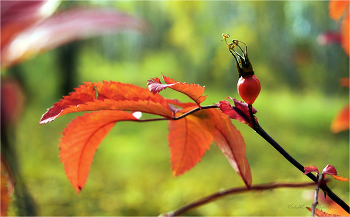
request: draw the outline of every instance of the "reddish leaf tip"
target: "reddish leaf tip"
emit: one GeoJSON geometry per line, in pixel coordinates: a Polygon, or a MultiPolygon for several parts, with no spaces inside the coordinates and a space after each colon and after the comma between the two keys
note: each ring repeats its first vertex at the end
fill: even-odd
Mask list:
{"type": "Polygon", "coordinates": [[[161,83],[159,78],[155,77],[156,78],[153,78],[149,80],[148,81],[147,85],[149,89],[153,94],[158,93],[164,89],[167,89],[165,88],[170,87],[176,84],[177,83],[171,84],[163,84],[161,83]]]}
{"type": "MultiPolygon", "coordinates": [[[[250,118],[248,106],[248,104],[238,100],[228,97],[234,101],[235,106],[233,108],[231,105],[228,101],[224,100],[220,101],[221,102],[214,104],[217,105],[222,112],[227,115],[232,119],[234,119],[248,125],[249,126],[253,128],[253,124],[250,118]]],[[[257,110],[253,108],[252,110],[254,114],[255,112],[256,114],[257,110]]],[[[255,117],[256,121],[258,120],[255,117]]]]}
{"type": "Polygon", "coordinates": [[[335,166],[329,165],[328,165],[323,169],[322,174],[337,175],[337,172],[335,168],[333,167],[335,166]]]}
{"type": "Polygon", "coordinates": [[[302,174],[307,174],[311,172],[317,172],[318,174],[319,171],[317,167],[318,166],[312,165],[310,166],[304,167],[304,171],[306,171],[302,174]]]}
{"type": "Polygon", "coordinates": [[[171,78],[167,77],[162,74],[162,77],[165,83],[168,85],[172,84],[172,85],[168,87],[176,91],[177,91],[186,95],[191,99],[196,102],[196,103],[200,108],[200,103],[201,103],[205,100],[207,96],[203,96],[204,91],[205,87],[197,84],[187,84],[186,82],[182,83],[178,82],[175,80],[171,78]]]}

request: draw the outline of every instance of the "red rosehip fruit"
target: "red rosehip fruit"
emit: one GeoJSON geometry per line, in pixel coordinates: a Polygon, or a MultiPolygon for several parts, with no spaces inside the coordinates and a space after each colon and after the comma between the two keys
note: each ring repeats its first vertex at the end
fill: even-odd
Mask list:
{"type": "Polygon", "coordinates": [[[247,104],[252,105],[260,93],[261,87],[260,83],[257,77],[258,76],[253,75],[243,77],[242,75],[238,81],[237,86],[237,88],[238,92],[241,97],[247,104]]]}

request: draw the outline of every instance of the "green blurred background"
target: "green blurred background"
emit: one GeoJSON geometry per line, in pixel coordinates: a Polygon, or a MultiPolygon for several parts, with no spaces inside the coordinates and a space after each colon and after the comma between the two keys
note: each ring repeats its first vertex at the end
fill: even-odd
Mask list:
{"type": "MultiPolygon", "coordinates": [[[[77,194],[66,177],[63,166],[60,162],[58,145],[62,130],[76,114],[66,115],[47,125],[39,126],[39,118],[52,105],[85,81],[112,80],[146,87],[147,79],[163,74],[181,82],[196,83],[206,87],[205,94],[209,95],[203,105],[211,105],[229,96],[240,99],[235,88],[238,77],[233,58],[222,40],[221,33],[229,33],[231,38],[243,41],[248,45],[249,57],[263,88],[254,106],[258,111],[257,116],[262,127],[293,156],[303,165],[317,165],[321,170],[328,164],[334,165],[340,176],[349,177],[349,131],[333,135],[329,129],[333,117],[349,100],[348,88],[339,87],[339,78],[349,76],[349,59],[338,44],[322,46],[317,43],[317,36],[324,31],[339,29],[340,24],[331,20],[328,15],[328,1],[290,1],[286,2],[204,1],[189,2],[137,1],[79,1],[61,3],[59,10],[63,11],[69,7],[90,6],[115,8],[146,20],[149,24],[149,31],[145,34],[131,31],[75,42],[45,53],[7,70],[6,75],[16,75],[22,79],[26,94],[26,106],[15,133],[16,147],[22,174],[30,192],[38,205],[39,214],[47,216],[94,215],[104,216],[143,215],[153,216],[170,211],[221,189],[243,186],[244,184],[215,145],[204,155],[201,162],[190,171],[179,177],[173,177],[170,166],[166,122],[142,123],[118,123],[104,140],[95,155],[87,183],[82,192],[77,194]],[[65,66],[71,64],[68,76],[65,66]]],[[[189,215],[247,215],[303,216],[311,214],[305,209],[290,209],[291,205],[311,206],[313,187],[306,189],[282,189],[229,196],[187,213],[189,215]]],[[[254,184],[273,182],[298,182],[310,180],[297,170],[251,129],[236,121],[232,121],[245,137],[247,157],[251,167],[254,184]]],[[[328,185],[349,204],[349,183],[333,181],[328,185]]],[[[169,98],[179,98],[180,94],[167,89],[162,95],[169,98]]],[[[11,205],[10,215],[15,215],[17,207],[11,205]]]]}

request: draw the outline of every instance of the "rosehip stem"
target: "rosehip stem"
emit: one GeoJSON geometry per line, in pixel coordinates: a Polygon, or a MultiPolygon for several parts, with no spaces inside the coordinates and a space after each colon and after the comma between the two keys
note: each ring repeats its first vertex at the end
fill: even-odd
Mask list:
{"type": "MultiPolygon", "coordinates": [[[[249,110],[250,118],[253,124],[254,128],[255,131],[268,142],[281,154],[291,163],[298,169],[303,173],[305,172],[304,170],[304,166],[302,165],[291,156],[273,139],[269,136],[255,120],[252,110],[252,105],[248,105],[249,110]]],[[[335,202],[339,205],[346,211],[349,213],[350,207],[342,200],[328,188],[326,184],[319,187],[335,202]]],[[[318,183],[318,179],[312,173],[308,173],[307,176],[316,183],[318,183]]]]}

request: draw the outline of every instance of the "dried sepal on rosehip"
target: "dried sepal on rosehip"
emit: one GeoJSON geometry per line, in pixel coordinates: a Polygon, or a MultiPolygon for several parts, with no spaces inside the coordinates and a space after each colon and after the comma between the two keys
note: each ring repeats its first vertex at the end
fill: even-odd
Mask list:
{"type": "Polygon", "coordinates": [[[227,43],[226,39],[229,38],[229,34],[222,34],[223,38],[225,41],[231,54],[233,55],[236,62],[236,67],[240,77],[237,86],[237,90],[242,99],[249,105],[252,105],[260,93],[261,87],[260,83],[258,79],[255,75],[251,64],[248,57],[247,49],[247,45],[240,41],[236,40],[232,40],[232,43],[227,43]],[[244,44],[245,49],[244,51],[238,43],[244,44]],[[233,49],[238,46],[240,53],[233,49]]]}

